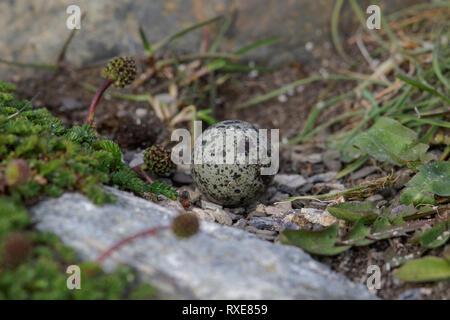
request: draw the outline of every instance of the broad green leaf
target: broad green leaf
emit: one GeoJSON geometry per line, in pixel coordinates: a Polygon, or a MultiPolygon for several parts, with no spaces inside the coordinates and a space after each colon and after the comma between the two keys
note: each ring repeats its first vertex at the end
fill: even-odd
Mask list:
{"type": "Polygon", "coordinates": [[[385,161],[397,165],[403,165],[411,161],[427,160],[425,154],[429,147],[428,145],[418,142],[417,135],[415,132],[392,119],[385,117],[380,117],[370,129],[356,136],[352,143],[356,147],[380,161],[385,161]]]}
{"type": "Polygon", "coordinates": [[[424,257],[424,258],[412,260],[406,263],[400,268],[399,268],[395,274],[398,279],[410,282],[419,282],[436,281],[450,279],[450,264],[446,259],[430,256],[424,257]]]}
{"type": "Polygon", "coordinates": [[[374,203],[368,202],[360,202],[357,201],[353,202],[347,202],[338,204],[332,207],[328,207],[329,213],[336,217],[336,218],[351,222],[354,222],[361,219],[366,223],[374,221],[378,217],[379,211],[374,203]]]}
{"type": "Polygon", "coordinates": [[[350,246],[335,246],[335,245],[339,238],[339,229],[338,224],[334,224],[320,231],[294,230],[287,230],[282,233],[280,239],[282,243],[297,246],[310,253],[329,256],[336,255],[350,248],[350,246]]]}
{"type": "Polygon", "coordinates": [[[419,166],[416,168],[420,171],[405,185],[408,187],[401,195],[400,200],[402,203],[407,205],[412,203],[415,205],[427,203],[432,204],[434,203],[433,193],[440,196],[450,196],[450,162],[440,161],[436,162],[432,162],[426,165],[419,166]]]}

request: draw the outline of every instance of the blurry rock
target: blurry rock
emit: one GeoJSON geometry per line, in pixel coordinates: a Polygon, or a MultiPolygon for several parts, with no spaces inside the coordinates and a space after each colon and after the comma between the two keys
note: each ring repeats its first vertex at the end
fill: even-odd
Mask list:
{"type": "Polygon", "coordinates": [[[328,212],[329,211],[311,208],[302,208],[300,212],[300,214],[302,214],[305,219],[312,223],[321,225],[322,226],[326,227],[331,225],[338,221],[337,220],[337,219],[328,212]]]}
{"type": "Polygon", "coordinates": [[[369,167],[365,167],[351,174],[350,177],[351,180],[355,180],[367,177],[369,175],[378,170],[377,167],[373,166],[367,166],[369,167]]]}
{"type": "Polygon", "coordinates": [[[172,179],[175,182],[181,184],[192,184],[193,182],[193,180],[191,176],[183,172],[178,171],[173,174],[172,179]]]}
{"type": "MultiPolygon", "coordinates": [[[[143,278],[157,288],[159,293],[167,298],[198,299],[369,299],[376,298],[368,292],[366,286],[351,282],[343,276],[332,271],[329,267],[317,262],[299,248],[263,241],[246,231],[228,227],[215,223],[201,221],[200,232],[191,238],[181,241],[169,231],[163,232],[156,237],[145,237],[130,243],[118,250],[101,265],[107,270],[111,270],[116,266],[116,262],[123,262],[135,268],[143,278]]],[[[117,202],[100,207],[93,204],[84,196],[74,193],[67,193],[59,198],[45,200],[30,209],[32,220],[38,230],[54,233],[60,237],[65,244],[75,249],[82,260],[92,261],[108,248],[123,238],[147,229],[170,224],[172,220],[178,213],[125,192],[107,188],[106,190],[117,196],[117,202]]],[[[260,237],[273,238],[277,235],[270,231],[256,229],[260,237]]]]}
{"type": "Polygon", "coordinates": [[[296,174],[277,174],[274,179],[275,184],[282,185],[284,185],[290,188],[295,189],[302,186],[307,182],[305,178],[303,178],[303,176],[296,174]]]}
{"type": "Polygon", "coordinates": [[[135,167],[140,166],[144,163],[143,159],[144,155],[144,151],[137,153],[135,153],[129,163],[129,167],[131,168],[135,167]]]}
{"type": "Polygon", "coordinates": [[[307,182],[312,183],[322,182],[326,182],[330,181],[336,176],[337,172],[330,171],[330,172],[319,174],[312,176],[308,178],[307,182]]]}
{"type": "MultiPolygon", "coordinates": [[[[223,50],[231,52],[247,44],[274,36],[280,36],[284,39],[276,44],[251,51],[246,57],[256,61],[267,60],[270,65],[279,65],[297,61],[304,63],[314,60],[320,52],[327,51],[330,45],[330,18],[333,5],[325,1],[298,0],[294,1],[248,0],[244,1],[230,0],[189,0],[185,1],[145,0],[123,0],[119,1],[101,0],[79,0],[72,2],[88,13],[81,25],[81,29],[74,38],[67,53],[67,60],[71,65],[80,66],[107,60],[115,56],[124,55],[134,55],[145,52],[138,34],[139,25],[145,31],[150,43],[155,43],[195,23],[236,10],[237,15],[220,44],[223,50]]],[[[68,16],[65,11],[70,3],[64,1],[26,0],[0,1],[0,11],[5,18],[0,20],[0,46],[3,59],[31,63],[50,63],[55,60],[57,55],[71,31],[64,25],[68,16]]],[[[196,52],[203,35],[200,29],[179,39],[176,49],[185,51],[196,52]]],[[[339,28],[343,35],[361,25],[346,2],[341,15],[339,28]]],[[[383,15],[399,8],[405,8],[414,3],[425,2],[420,0],[382,0],[381,3],[383,15]]],[[[223,22],[206,26],[212,38],[223,22]]],[[[166,101],[174,98],[163,93],[157,98],[166,101]]],[[[364,12],[370,1],[361,2],[361,7],[364,12]]],[[[7,68],[2,68],[0,72],[8,75],[7,68]]]]}

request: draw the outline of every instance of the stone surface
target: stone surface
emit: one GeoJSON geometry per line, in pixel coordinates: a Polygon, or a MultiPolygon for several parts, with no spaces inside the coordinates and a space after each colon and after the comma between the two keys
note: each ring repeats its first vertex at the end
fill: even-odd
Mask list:
{"type": "MultiPolygon", "coordinates": [[[[299,248],[272,243],[262,240],[246,231],[213,223],[202,221],[200,233],[187,240],[177,239],[169,230],[154,237],[141,238],[121,248],[102,264],[107,271],[115,267],[115,261],[123,262],[135,267],[145,279],[155,286],[166,298],[237,299],[364,299],[374,298],[363,285],[351,282],[343,276],[336,274],[328,267],[315,261],[299,248]]],[[[97,207],[80,194],[67,193],[59,198],[44,200],[30,210],[37,229],[57,234],[66,244],[74,248],[83,260],[94,260],[106,249],[119,240],[143,230],[157,226],[168,225],[177,213],[173,210],[111,188],[106,189],[117,197],[117,203],[97,207]]]]}
{"type": "Polygon", "coordinates": [[[274,178],[274,183],[280,185],[284,185],[290,188],[295,189],[304,185],[307,181],[307,180],[300,175],[296,174],[277,174],[274,178]]]}
{"type": "MultiPolygon", "coordinates": [[[[3,17],[0,21],[0,55],[4,59],[35,63],[53,63],[70,32],[66,26],[66,21],[69,16],[65,11],[69,4],[78,5],[87,15],[82,24],[67,53],[67,60],[74,65],[92,64],[122,54],[132,55],[143,52],[143,47],[139,38],[138,27],[143,26],[151,45],[162,39],[197,22],[236,10],[237,14],[221,44],[221,48],[230,52],[253,42],[273,36],[280,36],[284,39],[277,44],[251,52],[247,57],[253,60],[267,60],[271,65],[282,64],[300,60],[305,63],[312,60],[324,50],[330,50],[330,19],[333,6],[331,1],[325,0],[314,1],[308,0],[281,1],[265,0],[188,0],[184,1],[172,0],[123,0],[119,1],[103,0],[74,0],[69,2],[40,0],[11,0],[0,2],[0,11],[3,17]]],[[[198,51],[203,34],[200,29],[180,39],[177,47],[179,51],[198,51]]],[[[340,29],[344,37],[347,31],[353,31],[358,22],[347,3],[343,8],[340,23],[340,29]]],[[[426,0],[381,0],[382,12],[386,13],[426,0]]],[[[217,23],[208,27],[209,34],[213,37],[222,23],[217,23]]],[[[359,1],[364,12],[370,1],[359,1]]]]}

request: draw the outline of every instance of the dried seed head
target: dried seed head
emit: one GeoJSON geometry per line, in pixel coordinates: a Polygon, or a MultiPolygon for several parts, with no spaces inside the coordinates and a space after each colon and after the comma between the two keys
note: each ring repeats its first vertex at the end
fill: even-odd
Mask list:
{"type": "Polygon", "coordinates": [[[22,183],[28,180],[31,174],[31,171],[29,166],[27,162],[21,159],[17,159],[10,162],[7,166],[5,172],[5,176],[6,184],[10,186],[14,186],[18,184],[22,183]]]}
{"type": "Polygon", "coordinates": [[[198,232],[199,228],[199,223],[198,219],[194,214],[184,213],[176,217],[173,221],[172,225],[172,229],[175,235],[182,238],[186,238],[190,237],[194,235],[198,232]]]}
{"type": "Polygon", "coordinates": [[[136,64],[134,59],[130,57],[116,57],[110,61],[105,69],[103,69],[102,74],[104,78],[109,79],[113,81],[115,86],[121,88],[128,85],[132,83],[136,77],[136,64]]]}
{"type": "Polygon", "coordinates": [[[154,145],[145,150],[144,156],[144,160],[145,168],[156,174],[160,175],[164,175],[168,172],[175,167],[175,165],[170,158],[171,154],[170,150],[160,145],[154,145]]]}
{"type": "Polygon", "coordinates": [[[18,232],[7,235],[3,242],[2,255],[2,265],[8,268],[15,268],[25,261],[29,255],[32,247],[32,244],[28,237],[23,233],[18,232]]]}

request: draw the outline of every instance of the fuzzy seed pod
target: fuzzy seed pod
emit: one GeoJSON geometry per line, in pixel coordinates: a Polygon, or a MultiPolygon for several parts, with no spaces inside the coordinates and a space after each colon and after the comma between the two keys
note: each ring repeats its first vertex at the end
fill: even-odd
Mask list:
{"type": "Polygon", "coordinates": [[[175,165],[170,158],[171,154],[170,150],[160,145],[154,145],[146,149],[144,155],[144,159],[145,169],[149,170],[155,174],[160,175],[164,175],[170,171],[175,165]]]}
{"type": "Polygon", "coordinates": [[[9,268],[15,268],[24,262],[29,255],[32,247],[32,244],[28,237],[23,233],[18,232],[7,235],[3,242],[2,255],[1,261],[3,266],[9,268]]]}
{"type": "Polygon", "coordinates": [[[27,162],[21,159],[17,159],[10,162],[7,166],[5,172],[5,176],[6,184],[10,186],[14,186],[18,184],[22,183],[29,179],[31,172],[30,168],[27,162]]]}
{"type": "Polygon", "coordinates": [[[181,238],[186,238],[190,237],[194,235],[198,232],[199,228],[199,223],[198,219],[194,214],[184,213],[176,217],[173,221],[172,225],[172,229],[175,235],[181,238]]]}
{"type": "Polygon", "coordinates": [[[110,61],[105,69],[103,69],[102,74],[104,78],[109,79],[113,81],[115,86],[121,88],[130,84],[133,82],[136,76],[136,64],[134,59],[130,57],[116,57],[110,61]]]}

